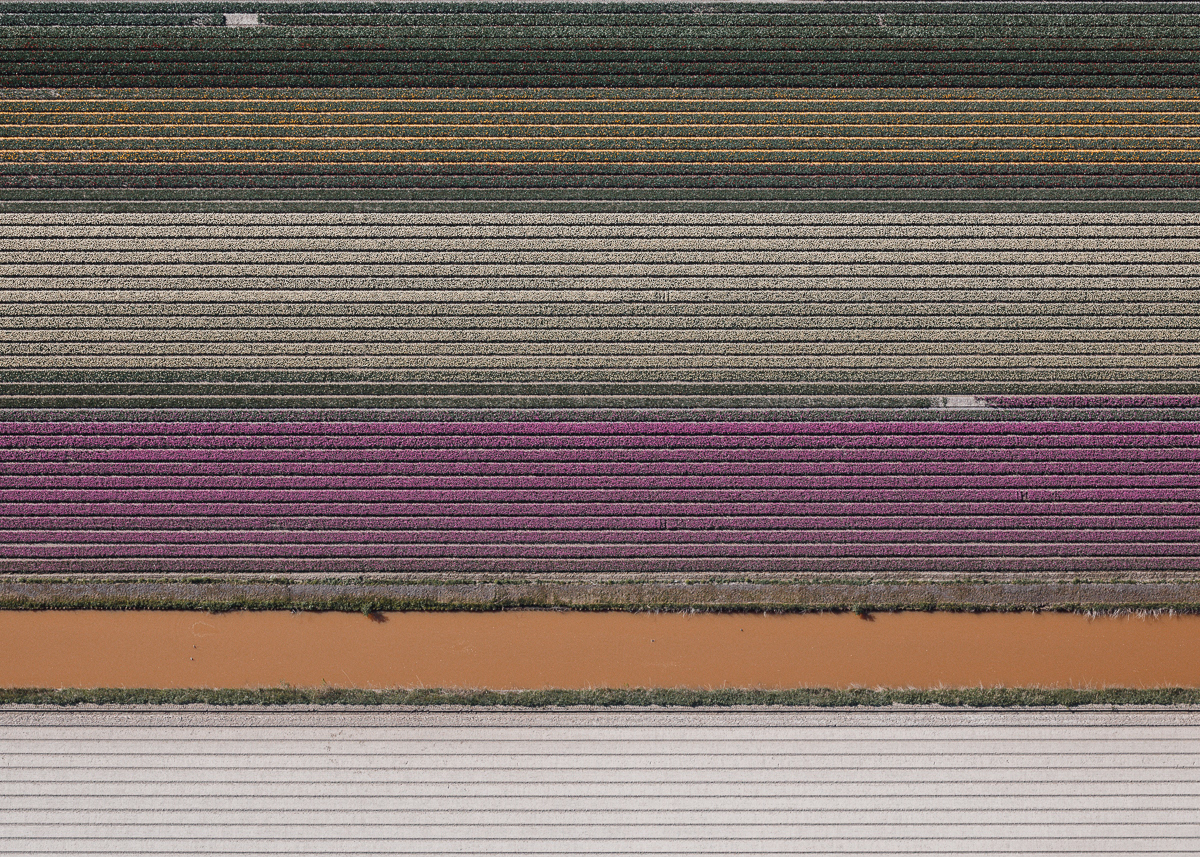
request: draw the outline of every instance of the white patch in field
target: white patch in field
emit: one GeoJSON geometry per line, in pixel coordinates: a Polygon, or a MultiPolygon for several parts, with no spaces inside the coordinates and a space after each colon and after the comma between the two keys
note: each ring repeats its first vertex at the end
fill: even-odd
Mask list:
{"type": "Polygon", "coordinates": [[[973,396],[944,396],[944,397],[934,397],[934,407],[947,408],[985,408],[989,407],[987,401],[973,396]]]}
{"type": "Polygon", "coordinates": [[[255,27],[259,26],[258,13],[224,13],[225,25],[232,28],[249,27],[255,27]]]}

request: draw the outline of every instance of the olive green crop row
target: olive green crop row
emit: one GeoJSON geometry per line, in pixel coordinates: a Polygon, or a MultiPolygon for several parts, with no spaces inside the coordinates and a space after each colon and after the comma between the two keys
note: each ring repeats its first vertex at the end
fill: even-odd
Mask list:
{"type": "MultiPolygon", "coordinates": [[[[31,610],[270,611],[339,612],[370,614],[389,612],[492,612],[516,610],[738,614],[855,614],[865,619],[876,613],[924,612],[971,613],[1048,613],[1102,615],[1194,615],[1200,613],[1200,575],[1178,572],[1094,572],[1068,580],[1060,573],[991,573],[981,576],[854,574],[810,574],[780,578],[769,573],[695,574],[691,575],[531,574],[430,575],[417,573],[300,578],[267,574],[207,576],[115,573],[0,574],[0,610],[31,610]]],[[[1111,418],[1112,414],[1096,413],[1093,418],[1111,418]]],[[[1177,519],[1190,520],[1185,511],[1177,519]]]]}
{"type": "Polygon", "coordinates": [[[1200,704],[1200,689],[1189,688],[1076,690],[1028,688],[905,690],[834,689],[754,690],[616,689],[505,691],[306,689],[284,687],[265,689],[70,689],[0,688],[0,706],[167,705],[274,706],[297,705],[527,708],[588,707],[663,707],[686,708],[735,706],[876,707],[899,705],[935,705],[951,707],[1074,707],[1099,705],[1122,706],[1190,706],[1200,704]]]}

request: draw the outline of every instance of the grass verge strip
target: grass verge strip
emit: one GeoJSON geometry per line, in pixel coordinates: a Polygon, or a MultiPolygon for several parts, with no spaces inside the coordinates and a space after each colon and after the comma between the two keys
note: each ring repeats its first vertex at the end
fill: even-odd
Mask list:
{"type": "Polygon", "coordinates": [[[504,691],[455,691],[436,689],[367,690],[363,689],[301,689],[284,687],[257,689],[74,689],[0,688],[0,706],[31,705],[69,706],[90,705],[186,705],[265,706],[323,705],[339,706],[490,707],[535,708],[576,707],[677,707],[684,708],[738,706],[795,707],[865,707],[933,705],[952,707],[1073,707],[1103,705],[1200,705],[1200,689],[1172,688],[1145,690],[1111,688],[1090,690],[1025,688],[975,688],[924,690],[826,689],[764,690],[612,689],[504,691]]]}

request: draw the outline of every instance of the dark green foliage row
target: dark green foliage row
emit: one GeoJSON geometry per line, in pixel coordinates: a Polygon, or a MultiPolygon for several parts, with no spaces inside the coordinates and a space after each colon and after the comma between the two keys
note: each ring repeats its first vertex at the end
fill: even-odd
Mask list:
{"type": "Polygon", "coordinates": [[[1067,190],[1056,194],[1026,192],[1026,198],[993,199],[997,191],[987,189],[964,194],[942,191],[923,199],[913,191],[846,190],[821,194],[824,199],[811,199],[811,192],[795,191],[790,199],[738,199],[744,192],[729,192],[730,199],[712,198],[709,192],[694,192],[703,199],[634,199],[606,196],[595,199],[579,198],[582,192],[576,190],[574,199],[379,199],[374,190],[364,200],[347,193],[331,193],[323,190],[293,191],[287,197],[278,192],[242,191],[236,199],[227,192],[212,191],[214,198],[204,199],[201,192],[181,192],[177,190],[135,191],[107,191],[97,196],[86,192],[40,191],[36,194],[0,190],[0,213],[24,215],[130,213],[143,215],[257,213],[570,213],[878,213],[882,207],[879,198],[886,195],[885,210],[894,213],[1173,213],[1200,212],[1200,201],[1185,197],[1195,191],[1167,192],[1164,188],[1147,191],[1111,190],[1105,200],[1098,191],[1067,190]],[[1076,199],[1081,193],[1092,199],[1076,199]],[[1059,200],[1058,195],[1073,197],[1059,200]]]}
{"type": "Polygon", "coordinates": [[[425,63],[422,71],[394,74],[371,68],[334,73],[310,73],[310,60],[301,56],[295,62],[308,73],[274,73],[216,74],[204,70],[210,64],[199,62],[192,67],[170,67],[153,72],[122,69],[120,58],[110,56],[89,64],[77,63],[56,64],[52,59],[9,65],[0,60],[0,87],[178,87],[182,88],[307,87],[357,87],[361,86],[466,88],[585,87],[635,88],[652,87],[696,88],[753,87],[800,88],[813,87],[879,88],[884,87],[937,88],[972,87],[1011,88],[1190,88],[1200,76],[1200,61],[1167,72],[1147,71],[1139,64],[1128,69],[1096,70],[1075,74],[1058,62],[1046,74],[1031,74],[1018,64],[1009,72],[995,69],[966,74],[960,65],[947,64],[932,70],[893,65],[891,72],[829,74],[820,69],[809,73],[758,73],[727,68],[699,67],[665,73],[631,72],[628,64],[615,62],[608,66],[564,75],[532,62],[518,74],[464,73],[442,71],[425,63]]]}
{"type": "Polygon", "coordinates": [[[375,63],[382,70],[408,71],[430,61],[454,62],[456,67],[481,73],[520,70],[535,54],[544,67],[563,70],[619,62],[670,64],[750,62],[753,47],[753,67],[785,72],[789,66],[835,65],[828,74],[851,68],[884,73],[892,63],[937,67],[954,60],[1010,66],[1016,61],[1045,63],[1046,69],[1029,68],[1028,73],[1046,72],[1055,61],[1100,68],[1128,63],[1195,64],[1194,50],[1200,38],[1065,40],[1031,36],[1019,38],[894,39],[797,35],[787,39],[772,29],[769,37],[755,31],[664,29],[644,32],[607,29],[595,36],[569,28],[553,31],[486,36],[465,30],[459,37],[442,29],[422,28],[399,35],[329,27],[305,35],[305,29],[281,35],[269,29],[249,35],[221,28],[208,37],[181,37],[177,31],[133,28],[85,29],[86,35],[71,35],[75,31],[4,27],[0,18],[1,45],[7,62],[32,62],[51,57],[60,62],[91,62],[105,56],[129,66],[160,67],[167,62],[186,63],[206,60],[234,67],[267,69],[279,63],[313,61],[318,70],[375,63]],[[121,48],[134,51],[122,58],[113,53],[121,48]]]}
{"type": "MultiPolygon", "coordinates": [[[[925,0],[906,2],[850,2],[846,0],[833,0],[819,4],[796,4],[785,2],[577,2],[452,2],[396,2],[338,2],[334,0],[302,0],[286,5],[289,13],[349,13],[364,14],[401,13],[423,15],[435,13],[516,14],[529,12],[587,14],[690,12],[700,14],[764,13],[827,15],[835,12],[873,15],[877,13],[1008,14],[1029,14],[1029,2],[932,2],[925,0]]],[[[187,14],[205,11],[212,13],[262,11],[263,5],[252,0],[184,0],[180,2],[126,2],[115,1],[83,4],[75,2],[13,2],[5,4],[4,14],[52,13],[57,14],[107,14],[121,12],[131,14],[187,14]]],[[[1087,14],[1114,15],[1195,15],[1200,13],[1200,2],[1149,2],[1101,0],[1087,6],[1087,14]]],[[[1044,15],[1080,15],[1080,3],[1051,1],[1037,4],[1038,13],[1044,15]]]]}
{"type": "MultiPolygon", "coordinates": [[[[1137,181],[1161,182],[1167,190],[1195,178],[1195,166],[1164,163],[1120,164],[984,164],[936,165],[908,168],[887,163],[883,158],[872,164],[791,165],[769,161],[662,165],[629,163],[609,164],[537,164],[530,158],[525,162],[498,165],[444,164],[434,167],[397,162],[380,166],[351,164],[324,167],[259,164],[207,164],[190,168],[158,163],[133,166],[121,165],[107,172],[104,165],[75,166],[28,163],[0,172],[5,181],[70,181],[109,178],[118,183],[187,180],[210,181],[230,188],[238,183],[297,182],[340,182],[349,184],[385,181],[416,187],[483,187],[492,184],[546,182],[547,188],[561,187],[568,182],[614,183],[649,188],[658,183],[684,182],[683,187],[724,177],[743,183],[757,181],[821,187],[822,181],[836,188],[868,183],[889,190],[904,182],[926,180],[940,183],[1031,182],[1033,188],[1059,188],[1062,182],[1075,182],[1091,188],[1109,176],[1116,182],[1137,181]]],[[[1155,160],[1168,161],[1169,153],[1155,156],[1155,160]]],[[[803,157],[812,153],[787,153],[803,157]]]]}
{"type": "Polygon", "coordinates": [[[533,3],[403,2],[369,3],[306,2],[260,4],[250,0],[228,2],[62,3],[5,3],[0,12],[0,22],[7,26],[169,27],[199,28],[224,25],[224,12],[257,12],[261,24],[319,29],[334,26],[367,28],[446,25],[478,32],[484,26],[501,27],[516,26],[545,29],[629,27],[671,29],[673,21],[683,27],[704,25],[728,28],[816,29],[840,28],[845,32],[909,31],[915,28],[924,33],[968,35],[979,32],[1008,35],[1048,32],[1060,37],[1119,36],[1128,38],[1148,35],[1180,37],[1194,32],[1200,23],[1200,4],[1193,2],[1165,3],[1146,2],[1098,3],[1082,8],[1080,3],[958,3],[824,2],[819,4],[642,2],[638,3],[533,3]]]}
{"type": "Polygon", "coordinates": [[[772,86],[1190,87],[1199,74],[1200,5],[1102,4],[1082,11],[1078,6],[973,5],[828,3],[784,5],[566,4],[301,4],[269,8],[199,4],[11,5],[0,14],[0,86],[470,86],[493,87],[564,86],[772,86]],[[225,12],[258,12],[260,27],[223,27],[225,12]]]}
{"type": "Polygon", "coordinates": [[[1196,179],[1197,168],[1190,164],[1154,163],[1124,164],[947,164],[907,168],[901,164],[845,164],[799,165],[783,163],[661,164],[611,164],[511,163],[499,167],[473,164],[408,165],[401,162],[393,164],[208,164],[201,166],[162,164],[6,164],[0,167],[0,176],[6,181],[74,181],[107,178],[115,183],[184,180],[206,180],[231,185],[239,181],[342,182],[384,181],[397,182],[518,182],[552,178],[554,188],[566,181],[694,181],[725,176],[733,180],[859,182],[878,179],[882,187],[894,187],[896,182],[921,179],[964,182],[1036,181],[1035,188],[1058,182],[1093,182],[1109,177],[1116,181],[1160,181],[1168,188],[1196,179]]]}
{"type": "MultiPolygon", "coordinates": [[[[60,120],[36,125],[28,105],[19,105],[0,134],[3,150],[40,154],[46,165],[67,166],[73,161],[51,160],[53,152],[75,152],[85,140],[90,153],[142,151],[157,154],[156,162],[169,167],[172,158],[226,151],[295,152],[313,159],[302,165],[319,170],[341,163],[349,167],[369,167],[373,160],[363,152],[396,155],[437,151],[442,158],[456,157],[466,165],[498,155],[519,156],[530,152],[586,153],[588,161],[602,154],[616,167],[628,163],[617,156],[650,151],[685,163],[703,151],[702,165],[715,156],[754,163],[786,155],[779,165],[811,169],[803,159],[825,157],[828,167],[846,166],[866,156],[875,161],[898,157],[887,152],[901,148],[910,154],[933,156],[971,151],[984,155],[1019,151],[1044,159],[1049,155],[1068,163],[1104,152],[1136,154],[1140,159],[1162,150],[1197,150],[1194,123],[1054,126],[1036,123],[1037,115],[1023,114],[1024,123],[992,126],[973,116],[955,129],[928,123],[900,126],[862,120],[892,117],[847,113],[837,115],[837,124],[772,123],[761,114],[741,114],[742,126],[673,124],[686,114],[647,113],[636,117],[641,126],[630,125],[626,118],[601,115],[585,126],[574,115],[535,116],[541,123],[480,122],[467,112],[435,125],[420,122],[425,117],[397,115],[391,125],[372,124],[353,117],[340,126],[313,122],[303,127],[285,112],[233,124],[216,112],[202,116],[213,124],[168,123],[144,114],[102,114],[100,127],[86,125],[76,116],[36,117],[60,120]],[[750,140],[757,148],[752,156],[743,151],[750,140]]],[[[626,108],[619,102],[603,102],[601,110],[626,108]]],[[[1164,165],[1176,159],[1161,157],[1164,165]]]]}
{"type": "Polygon", "coordinates": [[[553,177],[495,177],[443,178],[394,176],[378,177],[267,177],[252,175],[210,177],[206,176],[54,176],[0,177],[0,188],[38,190],[46,189],[139,189],[150,191],[162,188],[277,189],[343,189],[348,191],[384,188],[445,189],[507,188],[511,189],[576,188],[583,190],[622,188],[634,189],[679,189],[846,188],[917,188],[943,190],[967,190],[979,188],[1042,188],[1049,182],[1059,187],[1097,189],[1121,188],[1174,189],[1200,187],[1200,173],[1185,175],[1117,176],[1068,176],[1056,175],[953,177],[914,174],[910,176],[876,175],[857,178],[838,177],[688,176],[659,176],[633,175],[616,177],[577,175],[553,177]]]}
{"type": "Polygon", "coordinates": [[[33,18],[46,23],[65,24],[80,19],[136,21],[167,19],[196,23],[196,15],[218,20],[224,12],[259,12],[269,21],[326,21],[344,18],[379,21],[428,19],[437,15],[499,22],[537,19],[597,21],[663,19],[667,16],[722,21],[790,20],[798,24],[844,22],[875,23],[878,15],[886,15],[888,22],[903,25],[918,21],[959,22],[978,25],[1011,20],[1017,25],[1050,20],[1063,29],[1099,23],[1131,23],[1148,20],[1167,28],[1187,25],[1200,13],[1200,2],[1101,2],[1085,5],[1067,2],[1024,3],[1016,2],[847,2],[840,0],[809,5],[774,2],[709,3],[651,2],[530,3],[526,2],[300,2],[264,6],[251,0],[212,1],[194,0],[187,2],[97,2],[84,4],[68,2],[16,2],[4,4],[2,18],[33,18]]]}
{"type": "Polygon", "coordinates": [[[218,210],[237,211],[277,210],[290,213],[307,210],[295,206],[306,201],[322,201],[310,210],[325,212],[347,210],[329,206],[340,203],[364,211],[416,211],[443,210],[441,206],[432,209],[419,203],[442,203],[448,211],[676,211],[680,212],[765,211],[985,211],[989,212],[1058,211],[1109,211],[1123,213],[1143,211],[1200,211],[1194,188],[983,188],[939,190],[936,195],[922,189],[870,188],[781,189],[629,188],[562,189],[558,188],[475,188],[443,189],[426,187],[414,189],[252,189],[160,188],[150,193],[144,189],[42,189],[35,192],[0,188],[0,212],[25,210],[69,212],[101,210],[90,204],[124,202],[102,210],[119,211],[146,210],[147,204],[158,206],[155,210],[194,212],[215,209],[197,207],[198,203],[228,202],[218,210]],[[368,207],[375,202],[414,203],[406,207],[368,207]],[[253,203],[279,201],[284,204],[256,209],[253,203]],[[852,203],[869,200],[858,207],[842,206],[831,208],[830,203],[852,203]],[[472,208],[470,203],[486,203],[486,207],[472,208]]]}
{"type": "Polygon", "coordinates": [[[897,705],[935,705],[951,707],[1026,707],[1112,705],[1200,705],[1200,689],[1185,688],[1080,690],[1028,688],[986,688],[915,690],[826,689],[762,690],[615,689],[508,691],[417,689],[410,690],[306,689],[283,687],[262,689],[62,689],[0,688],[0,705],[171,705],[272,706],[276,705],[439,706],[504,707],[518,708],[651,706],[687,708],[733,706],[879,707],[897,705]]]}

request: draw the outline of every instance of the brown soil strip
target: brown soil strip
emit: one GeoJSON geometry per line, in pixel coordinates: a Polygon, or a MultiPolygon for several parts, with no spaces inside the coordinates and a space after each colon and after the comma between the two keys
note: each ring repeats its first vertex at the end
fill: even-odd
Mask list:
{"type": "Polygon", "coordinates": [[[358,614],[340,613],[241,612],[217,615],[179,611],[0,611],[0,687],[293,687],[562,689],[664,687],[698,688],[997,687],[1095,688],[1200,687],[1200,616],[1100,617],[1066,614],[1005,614],[903,613],[871,615],[712,615],[532,611],[358,614]]]}

